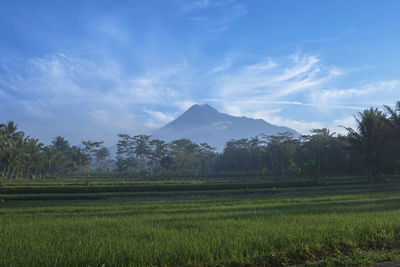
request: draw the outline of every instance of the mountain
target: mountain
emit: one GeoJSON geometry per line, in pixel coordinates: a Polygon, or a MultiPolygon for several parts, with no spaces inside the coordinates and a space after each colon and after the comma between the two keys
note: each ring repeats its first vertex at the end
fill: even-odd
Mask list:
{"type": "Polygon", "coordinates": [[[208,104],[200,105],[195,104],[191,107],[180,116],[173,121],[164,126],[153,133],[152,137],[169,142],[176,139],[185,138],[189,139],[197,143],[201,143],[206,142],[211,145],[222,151],[226,142],[232,139],[237,139],[253,137],[262,133],[268,135],[275,135],[279,133],[288,132],[292,133],[296,136],[300,135],[296,131],[287,127],[273,125],[261,119],[255,119],[244,117],[237,117],[219,112],[208,104]]]}

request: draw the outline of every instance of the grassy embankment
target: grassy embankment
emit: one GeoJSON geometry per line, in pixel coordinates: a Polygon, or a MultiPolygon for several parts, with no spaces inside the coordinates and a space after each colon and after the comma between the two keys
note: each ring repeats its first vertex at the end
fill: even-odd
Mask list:
{"type": "Polygon", "coordinates": [[[318,265],[362,265],[391,260],[400,256],[400,183],[395,181],[381,185],[358,185],[358,180],[353,179],[331,182],[324,186],[313,186],[294,181],[280,184],[267,180],[199,180],[148,182],[116,180],[74,180],[39,182],[17,182],[0,185],[0,266],[44,266],[85,265],[98,266],[203,265],[242,265],[247,264],[286,265],[295,264],[318,265]]]}

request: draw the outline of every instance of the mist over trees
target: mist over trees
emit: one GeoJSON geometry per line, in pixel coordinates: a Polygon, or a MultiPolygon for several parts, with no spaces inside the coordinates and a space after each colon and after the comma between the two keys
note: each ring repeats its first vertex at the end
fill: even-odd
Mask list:
{"type": "Polygon", "coordinates": [[[101,141],[84,140],[81,146],[73,146],[61,136],[55,137],[49,146],[45,146],[37,139],[33,138],[18,130],[17,125],[11,121],[0,125],[0,178],[7,180],[21,178],[30,179],[51,177],[88,176],[101,173],[111,176],[118,175],[158,178],[244,174],[281,179],[285,177],[303,177],[317,183],[328,176],[365,175],[368,183],[382,181],[386,175],[398,175],[400,170],[400,100],[393,109],[385,105],[383,110],[370,108],[355,115],[356,129],[346,128],[348,133],[344,135],[337,135],[325,128],[311,130],[310,134],[295,138],[292,133],[283,133],[273,136],[260,135],[255,137],[228,141],[222,152],[216,152],[216,149],[206,143],[197,144],[187,139],[175,140],[169,143],[156,139],[152,139],[150,135],[136,135],[118,134],[116,159],[112,159],[109,151],[101,141]]]}

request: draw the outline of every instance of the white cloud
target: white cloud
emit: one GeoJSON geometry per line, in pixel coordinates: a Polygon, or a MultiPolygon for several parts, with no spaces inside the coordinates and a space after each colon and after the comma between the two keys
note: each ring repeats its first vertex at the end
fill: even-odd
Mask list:
{"type": "MultiPolygon", "coordinates": [[[[290,106],[294,106],[315,107],[320,107],[320,104],[312,103],[308,103],[297,101],[274,100],[271,101],[267,100],[248,99],[244,100],[240,100],[241,105],[242,104],[251,105],[261,105],[265,106],[269,105],[290,106]]],[[[327,108],[332,109],[342,109],[357,110],[357,111],[361,110],[365,107],[363,106],[359,106],[353,105],[355,106],[341,105],[331,105],[327,108]]],[[[201,102],[206,102],[222,104],[228,102],[232,103],[231,101],[227,101],[222,99],[212,98],[205,98],[207,99],[202,99],[201,102]]]]}
{"type": "Polygon", "coordinates": [[[182,5],[182,10],[183,12],[187,12],[196,9],[204,9],[209,8],[212,2],[208,0],[198,0],[196,1],[185,1],[182,5]]]}
{"type": "Polygon", "coordinates": [[[334,89],[313,91],[310,95],[309,98],[311,102],[319,105],[325,107],[333,106],[344,103],[348,105],[356,103],[364,108],[371,105],[378,105],[388,104],[388,102],[393,101],[392,99],[400,94],[400,80],[393,80],[389,81],[384,81],[369,83],[360,86],[356,88],[342,89],[334,89]]]}
{"type": "Polygon", "coordinates": [[[262,108],[258,105],[256,106],[245,103],[238,101],[230,103],[223,103],[223,110],[227,113],[236,116],[244,116],[257,119],[262,119],[272,124],[280,126],[285,126],[296,130],[302,134],[308,134],[310,129],[319,128],[323,128],[324,124],[320,122],[312,121],[300,120],[296,120],[280,116],[279,114],[282,110],[282,108],[262,108]]]}
{"type": "Polygon", "coordinates": [[[181,8],[184,13],[199,9],[202,10],[210,8],[216,8],[221,7],[228,6],[238,1],[236,0],[200,0],[186,1],[184,0],[181,4],[181,8]]]}
{"type": "Polygon", "coordinates": [[[233,62],[232,58],[231,57],[227,57],[224,62],[224,63],[215,67],[211,70],[212,73],[216,73],[227,70],[228,69],[232,66],[233,62]]]}
{"type": "Polygon", "coordinates": [[[356,128],[356,122],[354,116],[349,116],[344,118],[338,119],[333,121],[333,126],[332,124],[331,129],[335,131],[338,134],[343,134],[343,135],[347,133],[347,130],[343,127],[350,127],[354,129],[356,128]]]}
{"type": "Polygon", "coordinates": [[[357,31],[357,28],[350,28],[340,34],[337,35],[332,37],[328,37],[315,39],[311,39],[302,41],[302,42],[307,43],[324,43],[336,41],[340,40],[349,36],[357,31]]]}
{"type": "Polygon", "coordinates": [[[331,87],[332,82],[348,74],[338,67],[324,65],[317,56],[298,53],[287,58],[261,61],[235,68],[234,61],[228,71],[223,69],[214,75],[214,96],[207,99],[221,106],[223,111],[238,116],[258,117],[275,124],[291,127],[303,133],[313,128],[329,127],[339,133],[345,132],[338,124],[347,125],[349,121],[348,117],[357,111],[361,111],[371,105],[378,106],[394,102],[400,94],[400,80],[383,81],[367,83],[348,89],[331,87]],[[295,111],[292,115],[290,110],[295,111]]]}
{"type": "Polygon", "coordinates": [[[314,128],[323,126],[321,122],[288,119],[278,115],[282,110],[282,105],[315,106],[315,103],[306,103],[301,101],[305,94],[321,86],[340,74],[339,68],[325,66],[321,64],[319,59],[316,56],[296,54],[288,58],[278,61],[269,59],[240,67],[236,71],[229,73],[224,73],[216,78],[214,91],[215,95],[214,99],[222,106],[225,112],[239,116],[243,116],[258,117],[266,120],[271,123],[291,127],[301,132],[314,128]],[[291,97],[296,96],[296,101],[286,100],[291,97]]]}
{"type": "Polygon", "coordinates": [[[337,68],[333,67],[326,67],[318,63],[319,61],[315,56],[296,56],[290,57],[289,62],[278,63],[269,59],[265,61],[242,67],[235,72],[227,74],[219,79],[216,86],[220,97],[225,98],[235,98],[240,97],[246,100],[266,100],[270,101],[279,99],[286,96],[314,88],[328,81],[332,78],[340,74],[337,68]]]}
{"type": "Polygon", "coordinates": [[[113,22],[105,22],[99,25],[98,26],[98,30],[103,33],[107,35],[109,37],[114,41],[116,40],[125,42],[129,40],[130,35],[128,30],[113,22]]]}
{"type": "Polygon", "coordinates": [[[83,125],[87,126],[75,129],[75,136],[71,137],[75,141],[94,136],[101,138],[98,133],[108,133],[113,132],[114,137],[107,136],[108,141],[115,139],[115,135],[120,132],[133,133],[148,133],[155,127],[161,126],[174,118],[169,114],[145,108],[150,105],[174,107],[175,103],[190,101],[175,90],[168,86],[168,81],[180,75],[186,69],[186,63],[167,66],[163,69],[153,71],[132,77],[123,72],[118,64],[111,60],[107,60],[96,62],[63,54],[57,54],[43,58],[36,58],[15,67],[19,71],[0,74],[1,86],[17,98],[16,105],[26,112],[25,117],[34,120],[44,120],[55,125],[55,121],[65,122],[66,127],[74,127],[71,125],[83,125]],[[84,127],[87,132],[83,132],[84,127]]]}
{"type": "Polygon", "coordinates": [[[177,114],[171,114],[163,112],[147,109],[145,107],[144,112],[145,112],[150,115],[150,116],[152,119],[150,122],[153,127],[156,128],[160,126],[160,125],[164,125],[170,122],[176,118],[177,114]]]}
{"type": "Polygon", "coordinates": [[[246,6],[242,4],[238,4],[236,0],[222,0],[218,1],[206,0],[198,0],[200,1],[185,2],[182,6],[182,10],[188,17],[192,21],[206,29],[211,32],[220,32],[225,31],[232,27],[235,21],[248,13],[246,6]]]}
{"type": "MultiPolygon", "coordinates": [[[[101,134],[108,136],[110,142],[114,141],[116,133],[150,133],[155,127],[159,127],[171,121],[193,104],[215,103],[220,111],[233,115],[260,118],[277,125],[287,126],[305,134],[312,128],[328,127],[337,132],[343,132],[339,125],[350,126],[350,115],[372,105],[392,104],[400,94],[400,80],[374,82],[345,89],[330,87],[330,82],[344,75],[343,70],[336,67],[324,65],[317,56],[297,54],[286,58],[274,59],[269,58],[250,64],[244,65],[234,61],[232,57],[227,57],[211,71],[193,71],[187,60],[179,64],[170,64],[160,69],[152,69],[136,75],[127,74],[118,63],[110,59],[105,59],[94,61],[59,53],[48,57],[31,59],[15,66],[10,67],[10,71],[3,67],[0,73],[0,97],[10,95],[14,100],[13,105],[24,112],[24,118],[29,121],[39,120],[50,125],[41,125],[42,129],[65,128],[74,134],[75,141],[93,137],[102,139],[101,134]]],[[[50,132],[45,135],[54,135],[50,132]]]]}
{"type": "Polygon", "coordinates": [[[326,127],[327,126],[323,123],[316,121],[296,120],[289,119],[287,118],[283,118],[279,116],[271,116],[265,119],[269,122],[276,125],[285,126],[294,129],[300,133],[301,134],[309,134],[310,130],[313,129],[317,129],[326,127]]]}
{"type": "Polygon", "coordinates": [[[366,106],[361,103],[333,101],[328,103],[325,99],[339,98],[343,95],[361,95],[376,92],[377,88],[388,90],[395,90],[398,82],[383,82],[373,85],[367,85],[362,89],[338,90],[328,89],[330,82],[345,74],[338,67],[323,65],[318,57],[311,55],[303,55],[298,53],[285,59],[275,60],[269,59],[240,67],[233,71],[221,71],[215,78],[214,97],[209,100],[221,106],[224,112],[238,116],[246,116],[256,118],[261,118],[271,123],[293,128],[304,134],[308,134],[310,129],[316,128],[331,127],[334,131],[342,133],[343,129],[339,127],[337,123],[346,121],[333,121],[336,116],[328,111],[335,109],[340,110],[340,116],[362,110],[366,106]],[[300,108],[309,112],[302,116],[298,113],[300,108]],[[290,114],[289,110],[296,110],[294,114],[290,114]],[[313,109],[315,114],[310,114],[313,109]],[[294,119],[301,117],[305,119],[294,119]],[[316,111],[320,116],[316,115],[316,111]]]}

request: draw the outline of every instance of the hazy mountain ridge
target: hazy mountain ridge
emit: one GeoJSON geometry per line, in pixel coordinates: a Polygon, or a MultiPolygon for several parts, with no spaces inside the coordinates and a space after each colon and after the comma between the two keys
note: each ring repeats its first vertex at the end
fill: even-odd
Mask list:
{"type": "Polygon", "coordinates": [[[180,116],[173,121],[164,126],[153,133],[152,137],[169,142],[176,139],[187,138],[197,143],[201,143],[206,142],[220,150],[222,150],[226,142],[232,139],[236,139],[253,137],[263,133],[267,135],[274,135],[285,132],[290,132],[295,135],[299,135],[296,131],[287,127],[273,125],[261,119],[255,119],[244,117],[237,117],[219,112],[207,104],[201,105],[196,104],[191,107],[180,116]]]}

